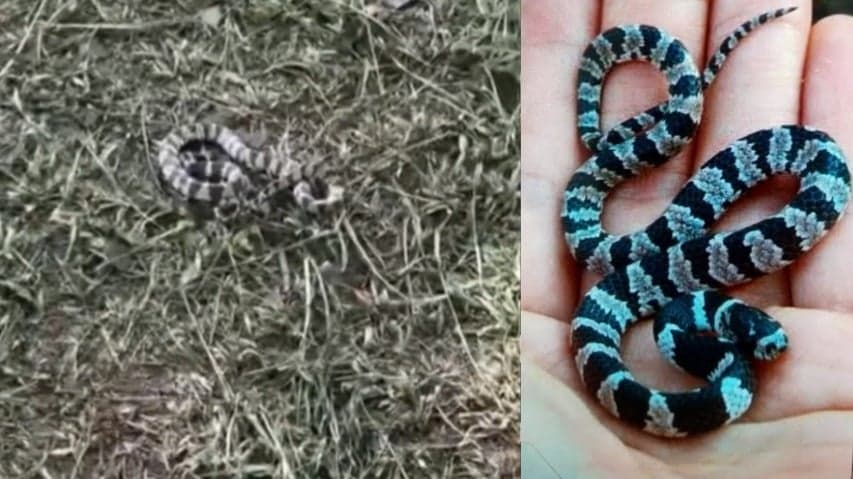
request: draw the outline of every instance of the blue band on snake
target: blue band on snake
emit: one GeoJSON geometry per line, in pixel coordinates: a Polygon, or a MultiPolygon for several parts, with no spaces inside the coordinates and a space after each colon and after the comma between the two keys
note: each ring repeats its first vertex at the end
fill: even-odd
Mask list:
{"type": "Polygon", "coordinates": [[[681,437],[714,430],[739,418],[751,405],[756,385],[750,359],[770,360],[786,350],[788,339],[780,324],[759,310],[718,291],[724,288],[746,282],[786,267],[814,246],[841,217],[850,196],[850,174],[840,146],[824,132],[803,126],[787,125],[752,132],[711,157],[690,179],[659,218],[641,231],[621,236],[608,235],[601,222],[604,199],[620,183],[672,158],[693,138],[701,118],[704,92],[738,42],[756,27],[795,10],[790,8],[765,13],[748,21],[725,38],[701,75],[683,44],[660,29],[644,25],[624,25],[607,30],[594,39],[583,54],[578,81],[578,129],[581,140],[594,154],[575,171],[566,188],[561,218],[571,252],[583,266],[605,276],[581,298],[572,326],[572,354],[584,385],[610,413],[626,423],[658,436],[681,437]],[[642,59],[656,66],[667,79],[669,99],[602,134],[600,127],[600,98],[604,77],[616,63],[642,59]],[[688,373],[704,378],[708,384],[691,390],[672,392],[656,390],[637,381],[621,359],[620,343],[627,328],[638,320],[655,314],[654,333],[657,346],[667,360],[688,373]],[[781,211],[754,224],[730,232],[710,233],[710,228],[733,202],[759,182],[778,174],[792,174],[800,180],[798,193],[781,211]]]}

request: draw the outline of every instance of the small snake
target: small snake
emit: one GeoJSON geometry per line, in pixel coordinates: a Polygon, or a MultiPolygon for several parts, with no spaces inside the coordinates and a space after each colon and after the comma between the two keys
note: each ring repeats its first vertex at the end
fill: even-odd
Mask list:
{"type": "Polygon", "coordinates": [[[218,212],[229,215],[236,211],[246,210],[265,217],[273,210],[274,198],[282,191],[288,190],[298,205],[309,211],[316,212],[319,206],[336,201],[341,191],[336,187],[330,188],[317,178],[313,178],[305,165],[282,154],[271,148],[261,151],[250,149],[235,132],[222,126],[198,123],[182,127],[170,133],[160,142],[157,162],[160,178],[175,192],[185,200],[207,204],[218,212]]]}
{"type": "Polygon", "coordinates": [[[846,208],[850,194],[850,173],[839,145],[825,133],[795,124],[760,130],[743,137],[716,154],[695,173],[659,218],[639,232],[616,237],[604,231],[601,218],[605,196],[618,184],[675,156],[694,137],[703,109],[703,92],[712,82],[728,54],[753,28],[793,11],[794,7],[761,14],[745,23],[724,39],[701,76],[683,44],[660,29],[644,25],[622,25],[599,34],[584,51],[578,79],[578,129],[581,140],[594,154],[575,171],[565,191],[562,217],[567,243],[578,262],[605,277],[583,296],[572,324],[572,353],[584,385],[612,415],[629,424],[659,436],[678,437],[710,431],[739,418],[751,405],[756,385],[749,358],[773,359],[786,349],[789,341],[780,324],[761,311],[716,290],[746,282],[786,267],[814,246],[838,220],[846,208]],[[601,87],[605,76],[615,64],[640,59],[654,64],[667,78],[669,99],[603,134],[599,127],[601,87]],[[655,340],[664,357],[678,368],[709,381],[705,386],[686,391],[670,392],[650,388],[637,381],[623,362],[620,352],[622,337],[632,323],[659,312],[654,323],[655,340]],[[709,234],[710,227],[739,196],[771,175],[789,173],[800,179],[799,192],[781,211],[754,224],[729,232],[709,234]]]}

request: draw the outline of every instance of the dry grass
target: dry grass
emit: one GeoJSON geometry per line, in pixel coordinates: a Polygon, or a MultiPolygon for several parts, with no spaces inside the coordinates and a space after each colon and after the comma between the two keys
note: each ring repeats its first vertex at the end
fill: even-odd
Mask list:
{"type": "Polygon", "coordinates": [[[236,2],[197,17],[209,1],[9,0],[0,3],[0,317],[0,477],[160,477],[509,477],[518,474],[517,246],[519,225],[517,143],[517,14],[511,2],[435,0],[401,12],[380,11],[357,0],[318,2],[304,0],[236,2]],[[153,182],[148,163],[153,143],[177,123],[210,120],[275,140],[287,129],[296,155],[325,167],[329,181],[346,187],[346,201],[324,217],[293,213],[280,223],[229,228],[212,222],[200,227],[175,208],[153,182]]]}

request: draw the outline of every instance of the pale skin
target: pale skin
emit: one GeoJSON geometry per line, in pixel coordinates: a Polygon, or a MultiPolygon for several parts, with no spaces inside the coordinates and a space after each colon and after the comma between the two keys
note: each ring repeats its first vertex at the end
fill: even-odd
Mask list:
{"type": "MultiPolygon", "coordinates": [[[[565,245],[559,220],[562,192],[572,171],[590,155],[577,139],[575,117],[576,73],[584,46],[601,30],[624,23],[644,23],[663,28],[686,44],[700,68],[725,35],[756,13],[796,4],[799,10],[755,30],[734,51],[706,95],[701,127],[690,146],[665,166],[616,190],[607,200],[604,224],[614,234],[640,229],[658,216],[698,165],[739,138],[753,131],[789,123],[807,124],[829,133],[853,160],[853,17],[833,16],[811,26],[811,1],[798,0],[522,0],[522,245],[521,249],[522,467],[523,477],[701,477],[705,478],[800,477],[849,477],[853,456],[853,217],[849,211],[817,247],[789,268],[731,291],[734,295],[766,310],[785,326],[792,344],[780,360],[757,366],[759,386],[753,406],[741,420],[716,432],[697,438],[665,440],[629,428],[608,415],[582,387],[569,352],[571,315],[581,295],[599,279],[574,263],[565,245]]],[[[667,98],[663,78],[651,65],[634,63],[618,67],[608,77],[604,88],[603,119],[606,128],[667,98]]],[[[669,367],[659,356],[651,334],[651,321],[642,321],[630,330],[622,350],[629,366],[647,385],[674,390],[702,384],[669,367]]],[[[793,178],[774,178],[743,198],[715,229],[726,230],[751,223],[778,210],[797,189],[793,178]]]]}

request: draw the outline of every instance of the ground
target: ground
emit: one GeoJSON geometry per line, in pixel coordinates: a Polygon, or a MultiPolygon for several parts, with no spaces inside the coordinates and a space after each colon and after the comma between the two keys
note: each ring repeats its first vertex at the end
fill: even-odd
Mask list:
{"type": "Polygon", "coordinates": [[[0,8],[0,319],[0,477],[78,478],[257,477],[512,477],[518,474],[519,383],[518,378],[518,19],[513,2],[428,0],[401,11],[359,0],[215,2],[205,1],[7,0],[0,8]],[[157,186],[151,164],[157,141],[178,125],[204,120],[232,127],[261,142],[276,143],[285,134],[293,155],[322,167],[328,181],[345,188],[345,201],[318,217],[289,208],[281,219],[233,226],[195,221],[157,186]]]}

